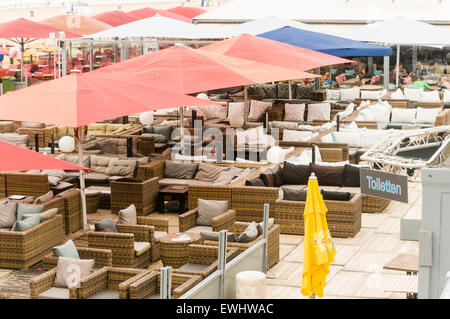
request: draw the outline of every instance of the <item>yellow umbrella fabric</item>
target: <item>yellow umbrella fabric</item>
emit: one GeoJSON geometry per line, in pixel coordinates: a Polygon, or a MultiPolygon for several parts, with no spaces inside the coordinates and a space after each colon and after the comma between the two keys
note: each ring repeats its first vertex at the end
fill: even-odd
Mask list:
{"type": "Polygon", "coordinates": [[[311,292],[320,297],[323,297],[323,289],[326,284],[326,277],[329,272],[329,264],[333,262],[336,251],[333,240],[328,229],[326,218],[327,208],[320,192],[317,179],[313,173],[308,182],[306,202],[304,212],[305,231],[304,240],[304,252],[302,276],[301,293],[305,296],[311,297],[311,292]]]}

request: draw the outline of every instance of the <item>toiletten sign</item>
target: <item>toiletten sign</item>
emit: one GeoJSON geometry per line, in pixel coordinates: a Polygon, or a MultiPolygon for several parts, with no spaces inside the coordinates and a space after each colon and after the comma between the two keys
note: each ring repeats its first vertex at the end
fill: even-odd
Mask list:
{"type": "Polygon", "coordinates": [[[407,176],[400,175],[362,168],[360,168],[360,183],[361,193],[364,194],[406,203],[408,203],[408,181],[407,176]]]}

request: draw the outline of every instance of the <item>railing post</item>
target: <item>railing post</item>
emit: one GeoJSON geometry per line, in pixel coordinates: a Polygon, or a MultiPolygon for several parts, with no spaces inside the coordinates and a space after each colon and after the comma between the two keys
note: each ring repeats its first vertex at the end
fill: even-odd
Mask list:
{"type": "Polygon", "coordinates": [[[266,273],[268,269],[267,265],[268,247],[268,228],[269,212],[270,206],[267,202],[264,205],[263,225],[263,240],[265,241],[264,245],[263,258],[263,262],[262,269],[263,267],[263,272],[266,273]]]}
{"type": "Polygon", "coordinates": [[[220,276],[219,295],[219,299],[224,299],[225,279],[226,255],[227,245],[227,230],[223,230],[219,232],[219,242],[218,263],[218,270],[221,274],[220,276]]]}

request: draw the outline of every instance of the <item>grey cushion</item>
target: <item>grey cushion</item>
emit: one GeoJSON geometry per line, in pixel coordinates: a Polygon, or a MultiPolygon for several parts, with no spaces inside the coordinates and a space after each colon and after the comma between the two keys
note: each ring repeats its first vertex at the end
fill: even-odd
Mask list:
{"type": "Polygon", "coordinates": [[[164,173],[164,177],[172,178],[189,179],[193,179],[195,175],[196,171],[197,173],[198,164],[190,163],[178,163],[171,161],[166,160],[165,162],[164,173]]]}
{"type": "Polygon", "coordinates": [[[43,292],[38,295],[37,299],[70,299],[69,294],[69,289],[67,288],[55,287],[51,287],[51,288],[43,292]]]}
{"type": "Polygon", "coordinates": [[[39,214],[43,212],[44,210],[44,206],[30,205],[26,205],[19,203],[17,209],[17,219],[18,221],[22,220],[22,216],[26,214],[39,214]]]}
{"type": "Polygon", "coordinates": [[[50,191],[43,195],[42,195],[35,199],[34,204],[39,204],[44,203],[53,199],[53,191],[50,190],[50,191]]]}
{"type": "Polygon", "coordinates": [[[289,187],[282,187],[283,194],[283,198],[284,200],[295,201],[306,201],[306,197],[307,191],[305,190],[294,189],[289,187]]]}
{"type": "Polygon", "coordinates": [[[119,299],[119,292],[116,290],[104,290],[88,298],[89,299],[119,299]]]}
{"type": "Polygon", "coordinates": [[[90,182],[97,183],[107,183],[108,179],[110,176],[106,174],[93,172],[88,172],[90,173],[85,174],[85,180],[90,182]]]}
{"type": "MultiPolygon", "coordinates": [[[[200,232],[201,238],[203,240],[219,241],[219,232],[202,232],[204,231],[200,232]]],[[[236,240],[235,234],[231,232],[227,232],[227,242],[235,242],[236,240]]]]}
{"type": "Polygon", "coordinates": [[[146,242],[134,242],[134,250],[135,254],[137,257],[140,256],[150,249],[150,243],[146,242]]]}
{"type": "Polygon", "coordinates": [[[159,239],[167,235],[167,232],[163,231],[155,231],[154,234],[155,242],[159,242],[159,239]]]}
{"type": "Polygon", "coordinates": [[[119,210],[118,216],[119,220],[119,224],[125,224],[136,225],[137,223],[137,215],[136,208],[134,204],[131,204],[131,205],[124,209],[119,210]]]}
{"type": "Polygon", "coordinates": [[[59,257],[56,269],[56,275],[54,283],[54,287],[63,287],[68,288],[73,285],[77,285],[81,279],[89,275],[94,271],[94,267],[95,261],[92,259],[79,259],[73,258],[59,257]]]}
{"type": "Polygon", "coordinates": [[[153,134],[163,135],[164,136],[169,140],[171,139],[172,127],[170,126],[163,126],[155,125],[151,128],[153,128],[153,134]]]}
{"type": "Polygon", "coordinates": [[[236,241],[240,243],[246,243],[250,242],[254,240],[258,237],[258,231],[256,222],[252,222],[237,238],[236,241]]]}
{"type": "Polygon", "coordinates": [[[154,142],[157,143],[167,143],[168,139],[168,137],[164,135],[158,134],[144,133],[140,136],[153,136],[154,138],[154,142]]]}
{"type": "Polygon", "coordinates": [[[230,169],[227,167],[222,167],[209,164],[201,163],[199,163],[198,168],[198,170],[195,176],[195,180],[206,181],[211,182],[215,182],[221,172],[227,171],[230,169]]]}
{"type": "Polygon", "coordinates": [[[197,225],[208,226],[212,226],[212,219],[228,211],[228,201],[224,201],[206,200],[198,198],[198,208],[197,225]]]}
{"type": "MultiPolygon", "coordinates": [[[[263,234],[263,222],[261,222],[257,224],[258,236],[263,234]]],[[[274,218],[269,218],[268,221],[268,230],[270,230],[274,224],[274,218]]]]}
{"type": "Polygon", "coordinates": [[[22,220],[17,220],[13,226],[11,230],[14,231],[25,231],[39,224],[40,220],[39,214],[33,214],[32,216],[22,220]]]}
{"type": "MultiPolygon", "coordinates": [[[[50,219],[56,216],[57,212],[58,212],[58,208],[53,208],[39,214],[40,219],[40,223],[41,223],[50,219]]],[[[22,216],[25,219],[34,216],[34,214],[29,214],[31,215],[26,214],[22,216]]]]}
{"type": "MultiPolygon", "coordinates": [[[[79,158],[77,155],[73,155],[61,154],[56,157],[59,159],[70,162],[74,164],[79,165],[79,158]]],[[[82,161],[82,166],[85,167],[89,168],[90,166],[90,156],[83,156],[82,161]]]]}
{"type": "Polygon", "coordinates": [[[5,200],[6,201],[0,202],[0,228],[6,228],[10,229],[14,224],[16,221],[17,203],[18,202],[5,200]]]}
{"type": "Polygon", "coordinates": [[[179,268],[178,269],[180,270],[197,272],[201,272],[205,270],[205,269],[210,266],[207,264],[188,263],[185,264],[179,268]]]}
{"type": "Polygon", "coordinates": [[[95,228],[95,231],[102,232],[118,232],[117,228],[113,220],[108,215],[108,217],[101,221],[99,221],[94,224],[95,228]]]}
{"type": "Polygon", "coordinates": [[[212,227],[210,226],[196,226],[185,232],[190,233],[195,233],[200,234],[202,232],[210,232],[212,231],[212,227]]]}
{"type": "Polygon", "coordinates": [[[67,242],[62,245],[56,246],[52,248],[53,255],[57,257],[62,257],[76,259],[80,259],[78,252],[75,245],[73,241],[69,239],[67,242]]]}

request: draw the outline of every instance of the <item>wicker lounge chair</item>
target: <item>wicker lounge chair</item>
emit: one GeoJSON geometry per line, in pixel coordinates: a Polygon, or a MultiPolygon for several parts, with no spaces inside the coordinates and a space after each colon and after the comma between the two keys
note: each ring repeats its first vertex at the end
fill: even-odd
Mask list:
{"type": "Polygon", "coordinates": [[[51,252],[51,248],[60,243],[63,239],[64,234],[63,221],[63,217],[57,214],[56,216],[33,227],[25,231],[20,232],[14,231],[4,231],[0,232],[0,267],[5,268],[22,269],[26,269],[31,266],[42,260],[42,258],[51,252]]]}
{"type": "Polygon", "coordinates": [[[54,268],[48,271],[29,280],[29,284],[30,288],[30,298],[35,299],[78,299],[78,288],[68,288],[54,287],[54,284],[56,276],[56,268],[54,268]],[[42,296],[43,292],[45,296],[42,296]]]}
{"type": "Polygon", "coordinates": [[[230,228],[234,223],[236,219],[236,212],[233,210],[229,210],[225,213],[213,218],[212,221],[211,227],[207,226],[201,226],[197,225],[198,208],[196,208],[179,216],[179,232],[193,232],[198,233],[201,231],[217,231],[230,228]]]}
{"type": "MultiPolygon", "coordinates": [[[[101,249],[81,247],[77,247],[77,249],[80,259],[94,259],[95,263],[94,267],[98,269],[104,267],[112,267],[112,254],[111,250],[105,249],[101,249]]],[[[45,256],[43,260],[43,265],[42,267],[44,271],[50,270],[56,267],[58,262],[58,257],[52,254],[48,254],[50,255],[45,256]]]]}

